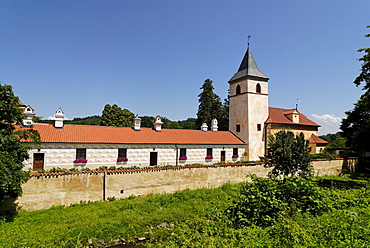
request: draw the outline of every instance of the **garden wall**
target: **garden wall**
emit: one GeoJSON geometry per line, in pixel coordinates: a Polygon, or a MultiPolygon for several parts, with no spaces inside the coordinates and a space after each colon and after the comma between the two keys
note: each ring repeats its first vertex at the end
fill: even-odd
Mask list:
{"type": "MultiPolygon", "coordinates": [[[[260,164],[233,164],[229,165],[203,165],[188,167],[167,167],[148,169],[135,169],[119,171],[77,172],[71,174],[53,173],[33,174],[28,182],[23,185],[23,196],[15,202],[22,209],[31,210],[44,209],[59,205],[68,205],[82,201],[97,201],[106,200],[111,197],[118,199],[136,195],[171,193],[179,190],[203,188],[212,188],[220,186],[227,182],[234,183],[238,183],[247,181],[246,175],[255,174],[261,177],[265,177],[268,173],[270,169],[265,168],[260,164]]],[[[337,175],[342,172],[353,171],[356,163],[358,159],[353,158],[351,159],[319,160],[313,162],[315,175],[337,175]]]]}

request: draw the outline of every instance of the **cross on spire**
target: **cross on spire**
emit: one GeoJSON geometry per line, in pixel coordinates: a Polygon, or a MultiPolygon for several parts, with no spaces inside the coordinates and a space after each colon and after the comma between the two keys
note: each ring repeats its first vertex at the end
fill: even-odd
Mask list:
{"type": "Polygon", "coordinates": [[[249,49],[250,43],[250,39],[251,35],[249,34],[247,38],[248,38],[248,44],[247,42],[248,46],[248,50],[249,49]]]}

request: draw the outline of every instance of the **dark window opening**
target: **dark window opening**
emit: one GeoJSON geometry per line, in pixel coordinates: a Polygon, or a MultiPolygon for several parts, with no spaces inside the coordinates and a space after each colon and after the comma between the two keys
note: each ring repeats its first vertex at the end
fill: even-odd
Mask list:
{"type": "Polygon", "coordinates": [[[207,157],[208,155],[213,156],[212,148],[207,148],[207,157]]]}
{"type": "Polygon", "coordinates": [[[236,90],[236,94],[238,94],[236,95],[241,94],[241,89],[240,85],[237,85],[236,90]]]}
{"type": "Polygon", "coordinates": [[[233,148],[233,155],[238,155],[238,148],[233,148]]]}
{"type": "Polygon", "coordinates": [[[261,131],[261,124],[257,124],[257,131],[261,131]]]}
{"type": "Polygon", "coordinates": [[[180,148],[180,157],[185,156],[186,156],[186,148],[180,148]]]}
{"type": "Polygon", "coordinates": [[[127,158],[127,149],[125,148],[119,148],[118,151],[118,157],[123,158],[127,158]]]}
{"type": "Polygon", "coordinates": [[[256,85],[256,91],[257,93],[261,93],[261,87],[259,83],[256,85]]]}
{"type": "Polygon", "coordinates": [[[240,125],[236,125],[236,132],[240,132],[240,125]]]}
{"type": "Polygon", "coordinates": [[[76,151],[76,159],[86,159],[86,148],[77,148],[76,151]]]}

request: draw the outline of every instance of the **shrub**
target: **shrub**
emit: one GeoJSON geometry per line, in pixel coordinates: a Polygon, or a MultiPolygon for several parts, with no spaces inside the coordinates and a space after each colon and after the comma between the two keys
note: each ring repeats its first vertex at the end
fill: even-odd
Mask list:
{"type": "Polygon", "coordinates": [[[334,154],[331,154],[325,150],[323,152],[316,154],[310,154],[311,159],[334,159],[340,157],[334,154]]]}
{"type": "Polygon", "coordinates": [[[321,190],[314,182],[295,177],[286,178],[285,182],[272,177],[270,178],[259,178],[252,174],[251,178],[253,182],[245,184],[241,187],[239,197],[235,200],[233,205],[226,210],[226,214],[229,218],[233,226],[238,227],[242,227],[248,225],[255,225],[263,227],[273,225],[279,216],[284,213],[288,212],[294,209],[299,212],[306,212],[314,215],[319,214],[326,209],[324,195],[321,190]]]}

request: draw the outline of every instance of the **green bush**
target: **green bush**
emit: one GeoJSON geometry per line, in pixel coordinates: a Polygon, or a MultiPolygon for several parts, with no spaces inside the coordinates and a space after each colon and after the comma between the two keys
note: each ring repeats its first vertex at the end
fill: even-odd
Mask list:
{"type": "Polygon", "coordinates": [[[255,225],[263,227],[269,226],[274,224],[280,215],[293,210],[299,212],[304,212],[316,215],[321,213],[327,209],[323,192],[314,182],[296,177],[287,177],[286,180],[279,180],[275,178],[259,178],[253,175],[251,178],[253,182],[245,184],[241,187],[239,196],[230,207],[226,210],[226,214],[229,218],[232,225],[238,228],[251,225],[255,225]]]}
{"type": "Polygon", "coordinates": [[[325,150],[320,153],[314,154],[310,154],[311,159],[333,159],[338,158],[340,157],[334,154],[331,154],[325,150]]]}

